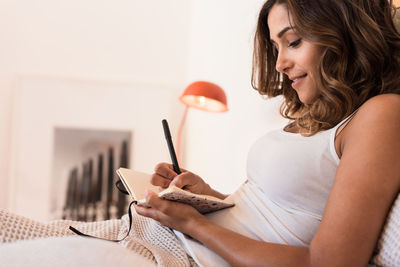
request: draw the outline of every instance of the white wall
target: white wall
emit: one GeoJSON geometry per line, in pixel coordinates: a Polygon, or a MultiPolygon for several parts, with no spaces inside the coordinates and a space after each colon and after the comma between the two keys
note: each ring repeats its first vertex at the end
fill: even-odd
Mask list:
{"type": "Polygon", "coordinates": [[[164,87],[153,87],[137,84],[99,83],[58,79],[51,79],[31,78],[27,77],[20,80],[18,91],[19,96],[13,118],[14,125],[13,130],[12,178],[9,192],[13,192],[7,205],[15,212],[38,220],[47,220],[51,218],[51,209],[54,209],[54,188],[66,184],[67,176],[61,177],[52,175],[55,133],[55,128],[104,129],[131,132],[133,136],[130,146],[131,153],[129,165],[138,170],[150,172],[159,161],[168,160],[169,156],[162,130],[161,120],[170,115],[171,94],[172,88],[164,87]]]}
{"type": "Polygon", "coordinates": [[[5,208],[7,205],[9,178],[8,172],[10,168],[10,150],[11,138],[10,134],[12,90],[13,82],[12,75],[13,71],[16,67],[16,61],[15,36],[14,31],[15,19],[14,4],[13,0],[0,1],[0,34],[1,38],[0,47],[0,57],[2,62],[0,65],[0,208],[5,208]]]}
{"type": "MultiPolygon", "coordinates": [[[[255,139],[272,128],[280,127],[283,123],[277,112],[278,101],[263,100],[250,86],[252,51],[252,41],[257,14],[264,0],[115,0],[111,1],[79,0],[62,1],[58,0],[0,0],[0,57],[2,61],[0,69],[0,208],[7,206],[7,189],[12,172],[10,168],[12,115],[12,96],[18,86],[16,80],[27,75],[45,77],[72,78],[80,80],[103,81],[166,85],[177,97],[188,83],[202,79],[212,81],[223,87],[227,94],[230,112],[221,114],[215,114],[189,109],[185,132],[183,166],[199,174],[222,192],[232,192],[246,177],[245,167],[248,148],[255,139]]],[[[172,102],[171,116],[173,120],[170,125],[174,133],[184,106],[177,102],[172,102]]]]}
{"type": "Polygon", "coordinates": [[[225,89],[228,98],[229,112],[221,114],[207,113],[193,109],[189,110],[186,137],[187,148],[184,154],[187,158],[186,165],[189,169],[198,173],[218,189],[226,193],[230,193],[246,179],[246,159],[249,146],[266,131],[283,125],[283,120],[278,113],[279,104],[277,100],[263,100],[250,85],[253,40],[258,12],[264,0],[218,0],[194,0],[192,6],[193,20],[190,35],[189,67],[188,80],[206,79],[215,82],[225,89]]]}
{"type": "Polygon", "coordinates": [[[15,82],[19,76],[30,75],[94,81],[137,83],[165,86],[179,90],[184,86],[187,69],[187,47],[190,13],[190,1],[184,0],[104,0],[100,1],[96,0],[0,0],[0,55],[1,61],[0,70],[0,208],[7,206],[7,195],[12,171],[10,165],[11,149],[12,107],[13,95],[17,88],[15,82]]]}

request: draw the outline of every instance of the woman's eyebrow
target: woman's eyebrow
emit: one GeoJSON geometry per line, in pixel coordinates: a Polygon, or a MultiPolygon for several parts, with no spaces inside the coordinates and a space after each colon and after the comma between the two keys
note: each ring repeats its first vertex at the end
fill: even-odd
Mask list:
{"type": "MultiPolygon", "coordinates": [[[[288,26],[284,28],[277,34],[277,36],[279,39],[282,38],[283,35],[288,31],[294,28],[291,28],[293,27],[288,26]]],[[[270,37],[271,42],[275,44],[275,41],[270,37]]]]}
{"type": "Polygon", "coordinates": [[[293,28],[289,26],[288,26],[284,28],[277,34],[278,39],[279,38],[281,38],[284,34],[285,33],[289,30],[293,28]]]}

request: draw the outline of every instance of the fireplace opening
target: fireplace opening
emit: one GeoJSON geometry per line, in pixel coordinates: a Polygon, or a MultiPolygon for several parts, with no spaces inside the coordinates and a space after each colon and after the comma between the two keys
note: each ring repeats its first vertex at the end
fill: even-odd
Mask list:
{"type": "Polygon", "coordinates": [[[111,219],[120,217],[127,212],[129,201],[129,197],[123,194],[116,188],[115,183],[118,178],[114,171],[120,167],[128,168],[131,158],[132,130],[125,130],[84,129],[61,127],[56,127],[54,130],[54,136],[51,195],[51,214],[54,219],[67,219],[83,221],[94,221],[111,219]]]}

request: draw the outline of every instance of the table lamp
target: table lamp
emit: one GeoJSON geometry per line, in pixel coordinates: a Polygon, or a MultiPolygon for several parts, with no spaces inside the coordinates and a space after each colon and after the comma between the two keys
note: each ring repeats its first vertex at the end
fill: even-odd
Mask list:
{"type": "Polygon", "coordinates": [[[183,115],[178,129],[177,140],[177,153],[178,161],[180,161],[180,153],[181,137],[183,128],[186,118],[189,107],[190,107],[210,112],[224,112],[228,111],[227,100],[224,90],[219,86],[213,83],[205,81],[197,81],[188,85],[179,99],[186,107],[183,115]]]}

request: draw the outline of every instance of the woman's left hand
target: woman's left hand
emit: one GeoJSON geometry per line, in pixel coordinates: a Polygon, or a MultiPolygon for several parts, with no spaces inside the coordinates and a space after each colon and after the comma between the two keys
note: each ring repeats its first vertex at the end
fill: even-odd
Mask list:
{"type": "Polygon", "coordinates": [[[191,234],[187,232],[197,224],[206,219],[203,215],[199,213],[196,209],[189,205],[177,202],[160,199],[157,194],[149,190],[146,193],[146,205],[151,207],[146,207],[138,205],[135,205],[135,209],[137,213],[143,216],[151,218],[161,223],[161,224],[177,230],[184,233],[191,234]]]}

